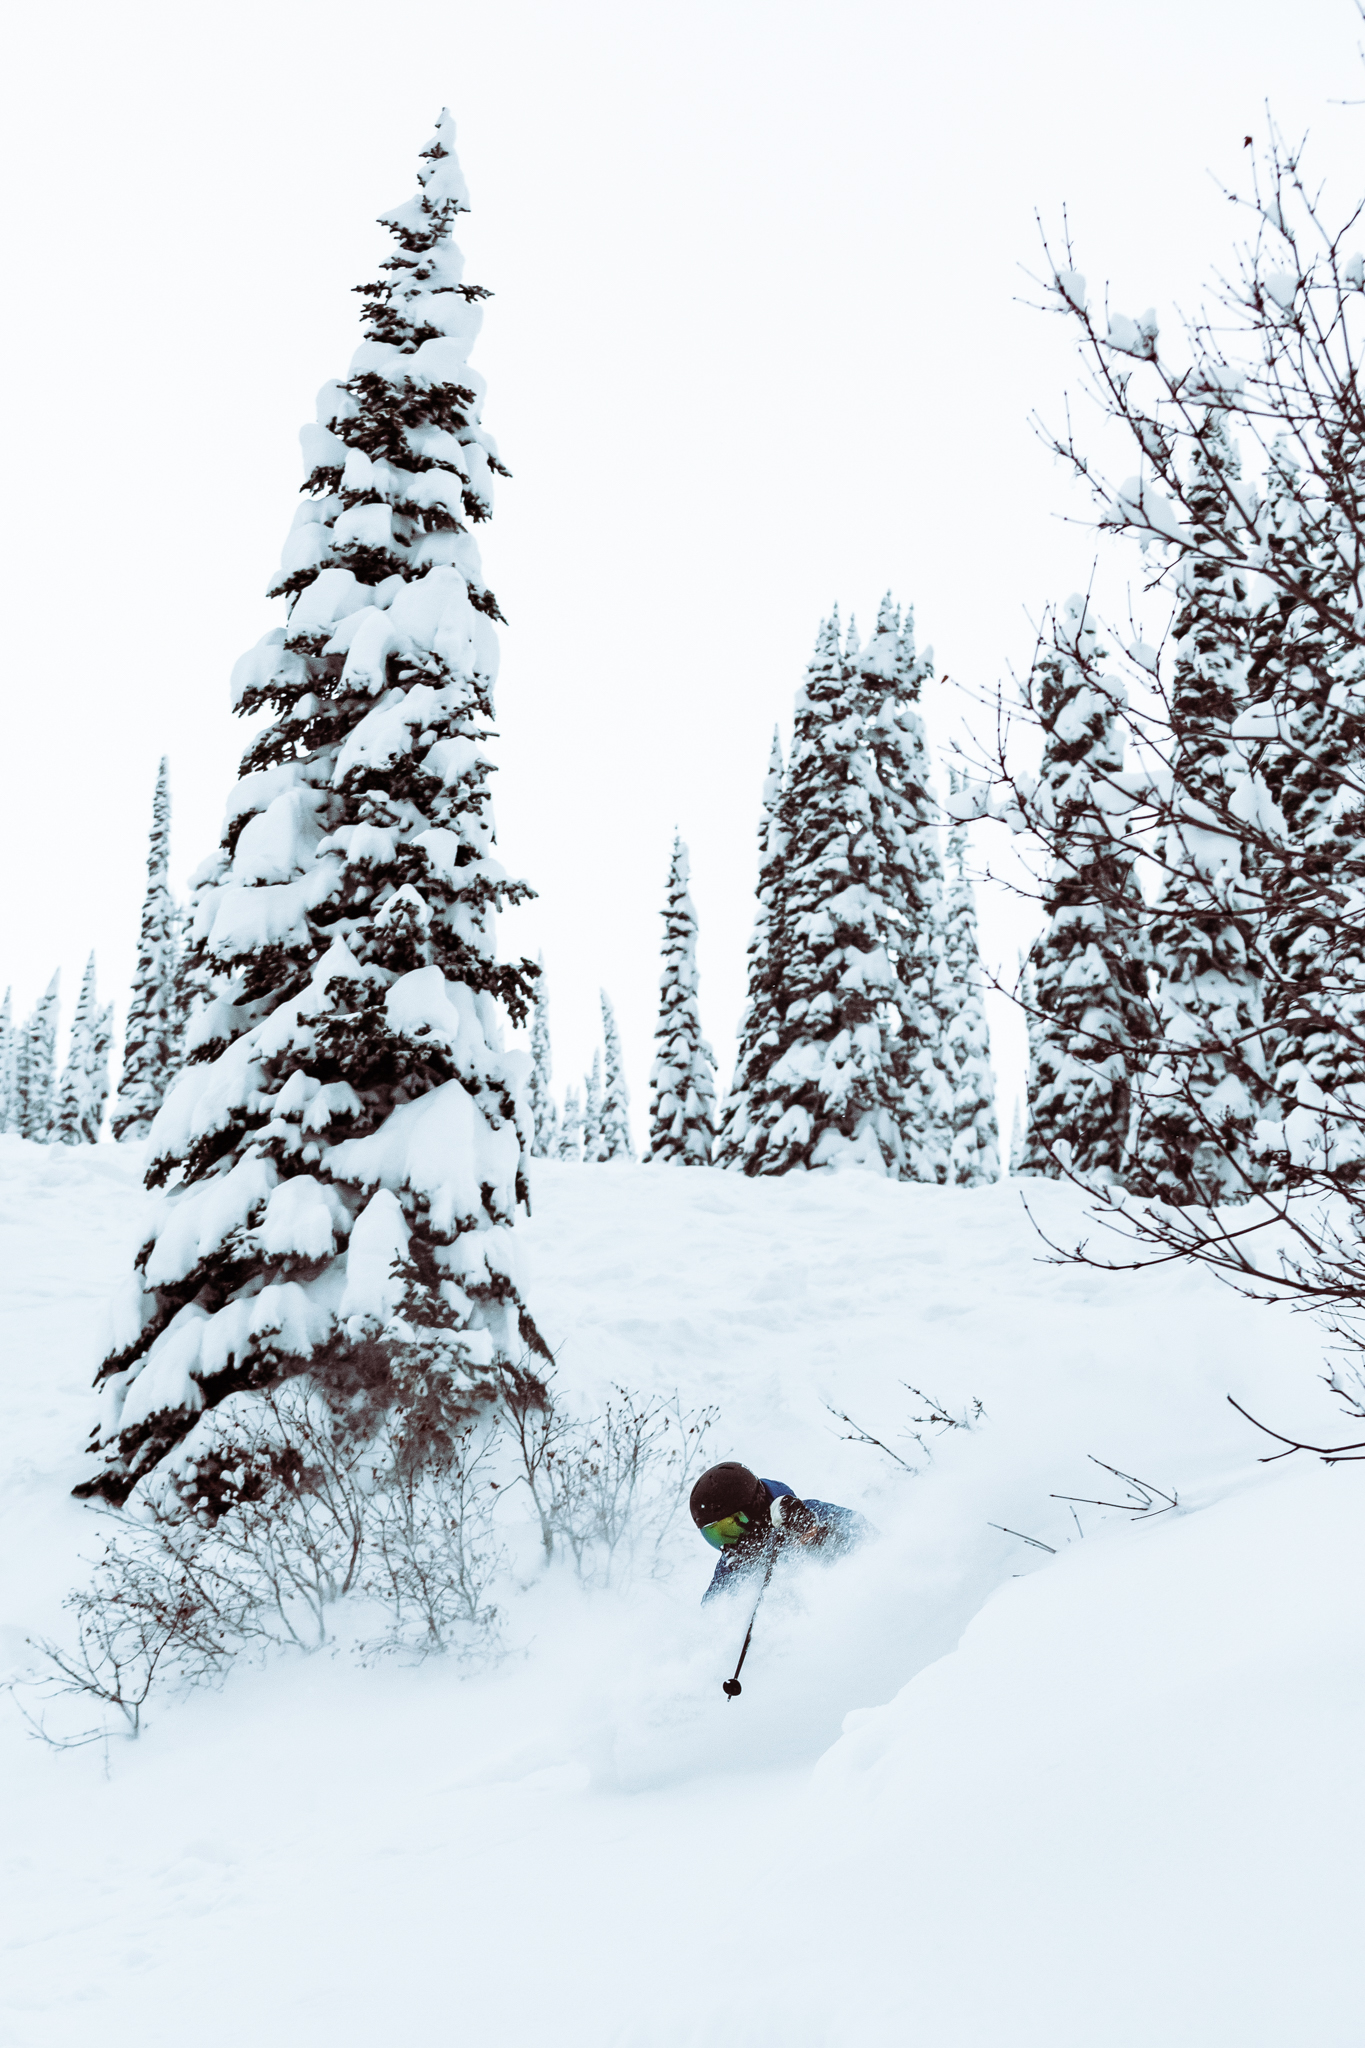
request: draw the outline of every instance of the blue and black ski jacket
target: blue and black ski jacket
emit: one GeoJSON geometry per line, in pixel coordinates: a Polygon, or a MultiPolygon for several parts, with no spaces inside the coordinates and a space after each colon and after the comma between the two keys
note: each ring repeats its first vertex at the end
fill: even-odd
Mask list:
{"type": "MultiPolygon", "coordinates": [[[[724,1589],[738,1587],[765,1565],[768,1555],[767,1536],[759,1536],[753,1543],[745,1542],[721,1553],[712,1578],[702,1598],[703,1605],[724,1589]]],[[[870,1532],[870,1525],[856,1511],[812,1497],[802,1497],[806,1506],[832,1533],[824,1550],[844,1551],[870,1532]]],[[[793,1489],[784,1482],[762,1479],[770,1501],[783,1497],[796,1498],[793,1489]]]]}

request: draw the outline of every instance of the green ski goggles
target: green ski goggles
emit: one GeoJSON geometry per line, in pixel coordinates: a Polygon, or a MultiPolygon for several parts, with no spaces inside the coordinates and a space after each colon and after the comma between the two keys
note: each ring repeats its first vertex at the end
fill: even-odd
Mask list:
{"type": "Polygon", "coordinates": [[[708,1543],[718,1549],[725,1549],[738,1543],[748,1530],[750,1519],[746,1514],[738,1512],[702,1525],[701,1532],[708,1543]]]}

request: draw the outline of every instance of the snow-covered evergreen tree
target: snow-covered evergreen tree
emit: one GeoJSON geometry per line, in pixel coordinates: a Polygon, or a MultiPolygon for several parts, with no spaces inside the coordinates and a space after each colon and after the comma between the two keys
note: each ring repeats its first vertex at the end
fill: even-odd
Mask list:
{"type": "Polygon", "coordinates": [[[594,1049],[591,1070],[585,1080],[582,1116],[582,1158],[585,1163],[596,1163],[603,1158],[601,1050],[594,1049]]]}
{"type": "Polygon", "coordinates": [[[177,912],[168,884],[170,808],[167,758],[161,758],[155,789],[137,959],[125,1026],[122,1068],[112,1126],[114,1138],[145,1138],[172,1078],[173,991],[177,957],[177,912]]]}
{"type": "Polygon", "coordinates": [[[194,964],[194,950],[191,942],[194,920],[194,906],[192,902],[174,905],[166,1000],[168,1069],[172,1078],[185,1063],[189,1024],[199,1002],[200,991],[194,964]]]}
{"type": "Polygon", "coordinates": [[[1023,1157],[1024,1133],[1020,1098],[1016,1096],[1013,1107],[1009,1160],[1009,1173],[1012,1178],[1019,1173],[1023,1157]]]}
{"type": "Polygon", "coordinates": [[[12,1017],[12,990],[7,987],[0,1012],[0,1135],[18,1131],[17,1072],[17,1036],[12,1017]]]}
{"type": "Polygon", "coordinates": [[[758,836],[757,908],[748,949],[746,997],[737,1032],[739,1044],[733,1076],[723,1105],[714,1153],[716,1164],[742,1167],[749,1152],[749,1091],[762,1075],[776,1048],[778,1035],[778,987],[772,964],[772,936],[780,922],[783,841],[779,814],[784,771],[780,735],[775,727],[761,802],[758,836]]]}
{"type": "Polygon", "coordinates": [[[1015,1099],[1009,1168],[1011,1179],[1024,1173],[1031,1102],[1040,1091],[1038,1057],[1042,1020],[1038,1011],[1036,985],[1030,955],[1020,949],[1014,999],[1021,1009],[1026,1028],[1028,1048],[1024,1092],[1015,1099]]]}
{"type": "Polygon", "coordinates": [[[600,1136],[597,1157],[601,1163],[617,1159],[634,1160],[635,1156],[629,1125],[629,1094],[624,1074],[619,1037],[613,1007],[603,990],[600,994],[604,1037],[604,1052],[600,1120],[600,1136]]]}
{"type": "Polygon", "coordinates": [[[578,1090],[572,1086],[566,1086],[563,1111],[559,1124],[555,1157],[562,1161],[580,1163],[584,1155],[584,1117],[578,1090]]]}
{"type": "Polygon", "coordinates": [[[887,1013],[902,991],[893,957],[910,941],[892,906],[896,897],[878,824],[891,815],[868,745],[866,696],[860,674],[846,663],[836,615],[822,626],[797,704],[793,748],[778,810],[783,844],[781,898],[768,940],[773,1032],[750,1072],[746,1089],[743,1170],[751,1174],[862,1164],[899,1177],[904,1167],[904,1085],[891,1053],[887,1013]]]}
{"type": "Polygon", "coordinates": [[[112,1006],[100,1006],[96,995],[95,958],[93,951],[87,963],[71,1027],[68,1055],[57,1091],[51,1133],[53,1142],[71,1145],[97,1143],[109,1094],[109,1054],[112,1036],[112,1006]]]}
{"type": "Polygon", "coordinates": [[[67,1058],[54,1090],[50,1142],[71,1145],[87,1142],[83,1132],[86,1089],[86,1069],[92,1057],[97,1013],[94,982],[94,957],[92,953],[87,962],[69,1034],[67,1058]]]}
{"type": "Polygon", "coordinates": [[[1359,465],[1343,463],[1326,505],[1318,498],[1319,480],[1306,478],[1283,436],[1272,445],[1261,524],[1264,552],[1273,559],[1277,580],[1252,619],[1251,691],[1272,714],[1278,737],[1264,748],[1260,768],[1281,816],[1286,854],[1268,865],[1273,911],[1261,950],[1275,971],[1265,979],[1274,996],[1273,1081],[1282,1109],[1315,1133],[1314,1146],[1330,1137],[1330,1154],[1344,1163],[1365,1151],[1365,949],[1353,894],[1365,869],[1365,815],[1359,793],[1365,750],[1365,664],[1359,649],[1325,623],[1333,612],[1357,613],[1360,539],[1352,528],[1350,508],[1360,504],[1359,465]]]}
{"type": "Polygon", "coordinates": [[[983,1004],[984,978],[979,953],[974,892],[966,868],[966,828],[960,824],[949,834],[944,929],[944,964],[954,1007],[942,1042],[945,1062],[949,1062],[954,1104],[950,1178],[956,1185],[979,1186],[1000,1178],[999,1138],[988,1028],[983,1004]]]}
{"type": "Polygon", "coordinates": [[[1133,1160],[1127,1178],[1139,1191],[1179,1205],[1243,1200],[1256,1191],[1264,1170],[1251,1145],[1255,1124],[1274,1114],[1265,1045],[1262,978],[1254,944],[1259,901],[1255,877],[1244,872],[1243,844],[1216,823],[1236,806],[1247,768],[1232,729],[1247,700],[1249,609],[1246,582],[1228,563],[1235,550],[1227,488],[1239,476],[1235,455],[1216,415],[1196,459],[1188,500],[1194,519],[1194,547],[1179,566],[1179,597],[1172,635],[1176,649],[1168,707],[1177,798],[1162,842],[1162,887],[1151,919],[1150,944],[1160,1034],[1153,1061],[1140,1080],[1133,1160]]]}
{"type": "MultiPolygon", "coordinates": [[[[545,1349],[519,1293],[513,1223],[527,1192],[516,1074],[500,1047],[499,1004],[521,1023],[529,1005],[531,964],[498,964],[493,931],[496,909],[529,893],[496,863],[487,787],[498,608],[483,580],[471,527],[489,516],[496,451],[480,420],[483,381],[467,364],[485,292],[465,284],[451,229],[468,202],[445,112],[423,157],[418,195],[383,218],[396,244],[365,296],[365,336],[345,379],[322,388],[318,423],[303,430],[306,487],[273,591],[289,600],[289,619],[237,665],[233,694],[242,715],[272,714],[246,754],[218,852],[195,877],[194,967],[206,996],[189,1029],[189,1060],[154,1121],[148,1181],[167,1190],[141,1253],[114,1347],[102,1368],[104,1469],[79,1491],[119,1500],[193,1430],[174,1462],[193,1495],[212,1466],[210,1425],[198,1419],[226,1397],[305,1371],[351,1429],[392,1416],[407,1458],[441,1457],[459,1423],[497,1397],[528,1348],[545,1349]]],[[[215,1498],[230,1503],[230,1476],[220,1472],[215,1498]]]]}
{"type": "Polygon", "coordinates": [[[21,1136],[37,1142],[50,1141],[55,1077],[60,972],[56,971],[38,1004],[18,1032],[15,1051],[14,1126],[21,1136]]]}
{"type": "Polygon", "coordinates": [[[1072,596],[1054,627],[1053,641],[1031,677],[1031,700],[1044,735],[1043,760],[1033,806],[1057,852],[1043,893],[1047,925],[1031,951],[1034,985],[1029,1117],[1021,1174],[1057,1177],[1065,1166],[1080,1175],[1110,1181],[1121,1179],[1128,1150],[1133,1070],[1141,1061],[1147,1024],[1145,910],[1131,855],[1116,837],[1104,798],[1123,767],[1124,684],[1107,672],[1085,598],[1072,596]]]}
{"type": "Polygon", "coordinates": [[[708,1165],[716,1133],[715,1057],[702,1032],[698,1000],[697,919],[689,891],[689,859],[687,846],[675,835],[664,913],[665,928],[655,1059],[651,1074],[650,1160],[681,1165],[708,1165]]]}
{"type": "Polygon", "coordinates": [[[913,609],[907,606],[902,622],[889,591],[882,600],[874,633],[856,661],[868,750],[873,768],[873,831],[879,856],[876,882],[896,973],[894,1007],[882,1017],[889,1031],[888,1055],[900,1094],[904,1178],[941,1183],[949,1179],[955,1126],[952,1061],[944,1036],[956,1013],[944,952],[943,917],[944,883],[928,741],[920,704],[923,686],[933,675],[932,650],[916,651],[913,609]]]}
{"type": "Polygon", "coordinates": [[[548,989],[541,955],[531,1030],[531,1054],[532,1064],[528,1087],[528,1104],[533,1128],[532,1157],[556,1157],[558,1142],[558,1114],[550,1087],[552,1067],[548,1011],[548,989]]]}
{"type": "Polygon", "coordinates": [[[111,1060],[114,1038],[115,1005],[111,1001],[98,1009],[91,1039],[91,1055],[86,1102],[88,1141],[94,1144],[98,1141],[111,1091],[111,1060]]]}

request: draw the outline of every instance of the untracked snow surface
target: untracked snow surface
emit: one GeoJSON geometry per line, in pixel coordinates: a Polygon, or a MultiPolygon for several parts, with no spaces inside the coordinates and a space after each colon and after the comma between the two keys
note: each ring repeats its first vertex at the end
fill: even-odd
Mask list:
{"type": "MultiPolygon", "coordinates": [[[[967,2048],[1358,2047],[1365,1680],[1365,1467],[1256,1463],[1265,1446],[1225,1403],[1228,1391],[1278,1427],[1343,1433],[1316,1375],[1320,1333],[1180,1267],[1120,1278],[1045,1263],[1015,1186],[971,1191],[890,1185],[859,1173],[752,1181],[716,1171],[536,1164],[527,1295],[584,1413],[619,1383],[721,1409],[710,1451],[866,1513],[882,1535],[842,1563],[798,1572],[763,1605],[738,1701],[722,1696],[748,1613],[739,1600],[697,1606],[714,1558],[683,1520],[669,1549],[669,1576],[589,1595],[560,1567],[503,1597],[507,1654],[489,1669],[359,1662],[348,1648],[239,1667],[222,1690],[154,1703],[143,1738],[53,1753],[0,1701],[4,1891],[0,1906],[0,2042],[21,2048],[460,2043],[710,2048],[749,2040],[967,2048]],[[1179,1509],[1147,1522],[1050,1495],[1124,1496],[1088,1453],[1178,1494],[1179,1509]],[[985,1407],[973,1429],[922,1430],[931,1460],[903,1433],[925,1408],[904,1380],[958,1412],[985,1407]],[[914,1477],[848,1436],[829,1403],[923,1469],[914,1477]]],[[[67,1626],[58,1602],[100,1546],[99,1517],[73,1502],[105,1303],[139,1228],[138,1148],[44,1148],[0,1139],[0,1654],[11,1673],[32,1661],[23,1639],[67,1626]]],[[[1030,1183],[1029,1203],[1054,1235],[1081,1227],[1071,1191],[1030,1183]]]]}

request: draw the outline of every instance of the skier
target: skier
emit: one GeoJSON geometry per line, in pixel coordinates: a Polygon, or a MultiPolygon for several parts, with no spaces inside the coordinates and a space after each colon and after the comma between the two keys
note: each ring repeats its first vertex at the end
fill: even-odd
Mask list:
{"type": "Polygon", "coordinates": [[[742,1584],[758,1571],[765,1571],[777,1555],[793,1544],[831,1556],[843,1552],[872,1531],[863,1517],[852,1510],[817,1499],[801,1500],[785,1482],[761,1479],[738,1461],[727,1461],[709,1469],[697,1480],[690,1497],[691,1516],[706,1540],[721,1553],[702,1604],[724,1589],[742,1584]]]}

